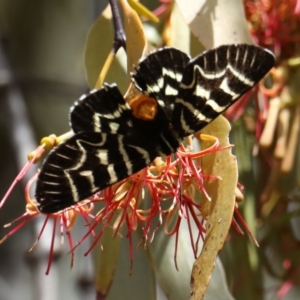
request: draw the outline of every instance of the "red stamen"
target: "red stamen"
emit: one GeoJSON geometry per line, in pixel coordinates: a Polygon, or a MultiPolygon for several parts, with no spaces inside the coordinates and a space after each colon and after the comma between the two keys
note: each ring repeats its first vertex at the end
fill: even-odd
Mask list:
{"type": "Polygon", "coordinates": [[[34,157],[28,162],[25,165],[14,180],[13,182],[2,199],[0,203],[0,209],[1,209],[11,192],[18,182],[20,182],[25,175],[28,171],[31,166],[34,162],[36,158],[44,152],[44,149],[43,144],[36,149],[36,151],[34,157]]]}
{"type": "Polygon", "coordinates": [[[46,273],[44,274],[48,275],[50,270],[51,264],[53,259],[54,247],[55,236],[56,226],[57,219],[55,218],[54,217],[53,224],[53,228],[51,242],[49,256],[48,263],[46,271],[46,273]]]}

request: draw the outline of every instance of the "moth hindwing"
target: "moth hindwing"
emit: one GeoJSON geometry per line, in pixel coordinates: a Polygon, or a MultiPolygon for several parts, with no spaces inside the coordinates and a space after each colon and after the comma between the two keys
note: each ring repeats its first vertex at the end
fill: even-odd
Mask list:
{"type": "Polygon", "coordinates": [[[272,53],[257,46],[242,44],[237,45],[226,45],[207,51],[192,59],[180,50],[172,48],[162,48],[150,54],[140,62],[132,76],[133,82],[142,93],[153,100],[156,106],[153,118],[147,119],[136,115],[133,108],[128,105],[115,84],[110,85],[106,84],[99,90],[93,90],[90,94],[82,96],[70,110],[70,125],[75,135],[53,149],[43,163],[37,182],[35,196],[41,213],[52,213],[69,207],[105,188],[128,177],[149,165],[157,156],[168,155],[176,151],[184,137],[197,132],[213,120],[254,86],[273,66],[275,61],[272,53]]]}

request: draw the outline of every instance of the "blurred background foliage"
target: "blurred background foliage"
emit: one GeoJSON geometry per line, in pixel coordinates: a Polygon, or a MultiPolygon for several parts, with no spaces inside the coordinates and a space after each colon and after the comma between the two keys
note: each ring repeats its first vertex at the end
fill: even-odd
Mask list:
{"type": "MultiPolygon", "coordinates": [[[[244,187],[244,200],[238,207],[260,244],[258,249],[247,235],[241,236],[231,229],[226,243],[217,262],[205,299],[296,299],[300,298],[299,281],[300,262],[299,203],[299,159],[298,134],[290,171],[279,171],[285,155],[292,157],[287,150],[280,156],[274,154],[282,126],[289,136],[299,104],[298,67],[297,60],[291,68],[286,59],[299,57],[299,23],[293,19],[299,20],[297,1],[281,1],[281,5],[265,1],[242,1],[238,0],[222,1],[177,1],[179,9],[173,7],[167,2],[162,4],[156,1],[144,0],[143,4],[150,10],[161,8],[160,23],[145,20],[144,28],[148,41],[156,48],[168,43],[196,56],[204,48],[210,48],[223,44],[252,41],[244,13],[245,4],[248,19],[252,22],[252,32],[256,42],[275,51],[278,58],[278,66],[284,66],[285,84],[292,92],[292,101],[287,104],[290,117],[277,121],[279,128],[273,130],[270,147],[260,148],[259,141],[262,129],[257,124],[264,128],[267,111],[261,110],[258,117],[254,100],[243,107],[243,115],[235,116],[237,110],[227,114],[230,119],[234,119],[231,137],[239,167],[239,181],[244,187]],[[276,28],[263,27],[265,19],[259,16],[272,16],[276,28]],[[278,47],[287,40],[294,46],[289,48],[278,47]],[[282,29],[285,39],[274,36],[282,29]]],[[[107,4],[104,0],[83,1],[75,0],[0,0],[0,97],[1,173],[0,192],[2,196],[15,176],[25,163],[27,154],[36,147],[41,137],[54,133],[59,135],[69,130],[67,115],[70,107],[79,96],[91,88],[112,47],[113,31],[111,21],[100,16],[107,4]],[[94,53],[85,52],[86,42],[90,30],[100,38],[95,40],[94,53]]],[[[100,280],[107,263],[99,271],[99,257],[92,260],[92,256],[84,257],[84,253],[88,247],[88,241],[76,249],[75,267],[69,270],[70,260],[68,248],[59,244],[60,236],[56,237],[55,256],[49,276],[44,275],[48,261],[49,243],[52,234],[50,224],[34,252],[27,252],[34,242],[41,227],[42,219],[36,218],[0,246],[0,300],[24,299],[95,299],[95,272],[100,280]]],[[[107,248],[107,253],[99,253],[105,257],[113,257],[110,267],[116,269],[114,278],[108,278],[107,287],[112,283],[107,299],[189,299],[190,274],[194,260],[186,227],[181,229],[178,256],[179,272],[174,269],[174,239],[165,237],[164,232],[158,232],[147,252],[142,248],[134,249],[134,260],[132,273],[130,277],[129,245],[126,238],[114,241],[107,248]]],[[[4,236],[7,231],[3,226],[24,212],[24,186],[33,171],[16,188],[0,212],[0,237],[4,236]]],[[[127,90],[126,55],[120,52],[110,68],[105,81],[117,83],[123,93],[127,90]]],[[[75,241],[84,235],[85,228],[79,219],[72,233],[75,241]]],[[[137,246],[139,239],[137,235],[133,244],[137,246]]],[[[110,239],[110,234],[104,237],[105,241],[110,239]]],[[[99,256],[96,249],[93,257],[99,256]]]]}

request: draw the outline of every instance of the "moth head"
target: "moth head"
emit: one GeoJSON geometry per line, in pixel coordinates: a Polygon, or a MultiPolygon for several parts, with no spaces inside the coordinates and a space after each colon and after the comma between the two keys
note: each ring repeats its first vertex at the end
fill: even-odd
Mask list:
{"type": "Polygon", "coordinates": [[[148,121],[149,120],[153,120],[155,117],[157,113],[157,107],[158,105],[156,100],[145,95],[142,94],[137,96],[130,101],[130,105],[133,114],[136,118],[148,121]]]}

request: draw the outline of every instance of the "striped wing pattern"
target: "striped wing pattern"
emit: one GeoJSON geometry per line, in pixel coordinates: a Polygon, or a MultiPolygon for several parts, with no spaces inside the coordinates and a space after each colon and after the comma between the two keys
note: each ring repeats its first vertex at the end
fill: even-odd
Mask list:
{"type": "Polygon", "coordinates": [[[51,151],[43,163],[37,182],[35,196],[37,200],[39,210],[44,213],[53,213],[68,207],[119,181],[135,173],[149,165],[157,156],[168,155],[176,151],[180,143],[179,138],[169,128],[169,123],[160,110],[152,121],[146,121],[135,118],[130,107],[126,102],[115,85],[105,85],[101,90],[93,90],[90,94],[82,96],[70,110],[70,125],[75,134],[70,138],[51,151]]]}
{"type": "Polygon", "coordinates": [[[165,47],[154,52],[141,61],[136,72],[132,73],[132,79],[136,86],[142,93],[146,93],[151,97],[156,99],[163,108],[169,120],[172,118],[174,104],[179,86],[183,76],[183,73],[187,65],[191,58],[185,53],[175,48],[165,47]]]}
{"type": "Polygon", "coordinates": [[[132,130],[131,115],[131,109],[128,103],[124,101],[124,99],[115,83],[111,85],[104,84],[103,88],[96,90],[92,90],[88,95],[84,95],[71,107],[70,116],[70,125],[74,133],[85,131],[90,132],[88,131],[111,133],[117,133],[126,134],[128,130],[132,130]]]}
{"type": "Polygon", "coordinates": [[[192,59],[181,51],[173,48],[164,48],[152,53],[140,62],[132,76],[133,82],[140,91],[158,102],[158,111],[153,120],[145,120],[136,118],[115,84],[110,85],[106,84],[99,90],[94,90],[80,98],[71,109],[70,116],[70,125],[75,135],[59,145],[49,153],[42,166],[37,182],[35,195],[39,210],[43,213],[53,213],[69,207],[105,188],[128,177],[149,165],[157,156],[168,155],[176,151],[184,137],[194,133],[201,129],[213,120],[256,84],[270,69],[274,64],[274,57],[269,51],[252,45],[241,44],[223,46],[206,52],[199,56],[192,59]]]}
{"type": "Polygon", "coordinates": [[[171,123],[180,136],[186,136],[195,133],[204,127],[213,120],[254,86],[274,65],[274,57],[272,53],[266,50],[256,46],[244,44],[226,45],[207,51],[191,60],[181,69],[177,67],[176,74],[172,73],[172,66],[169,70],[162,60],[160,69],[164,69],[164,72],[167,76],[154,80],[151,76],[155,77],[156,74],[151,73],[152,66],[150,62],[154,60],[152,56],[156,56],[156,61],[159,61],[159,57],[164,51],[169,52],[170,48],[165,48],[151,54],[140,63],[138,68],[132,76],[137,87],[143,92],[157,99],[162,99],[163,95],[169,99],[172,104],[171,123]],[[170,80],[177,77],[178,81],[170,80]],[[158,90],[158,86],[163,88],[158,90]]]}
{"type": "Polygon", "coordinates": [[[118,134],[111,134],[95,132],[80,132],[61,144],[49,154],[44,163],[38,178],[36,190],[36,198],[39,202],[39,208],[41,212],[55,212],[68,207],[90,196],[98,191],[135,173],[147,166],[160,152],[155,150],[152,146],[157,141],[153,140],[147,144],[130,137],[118,134]]]}

